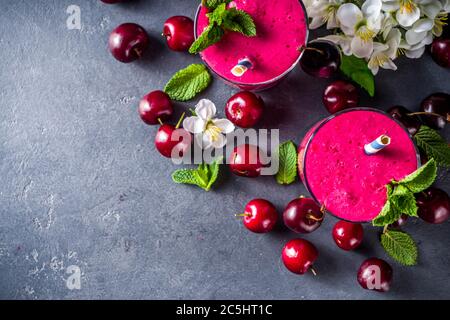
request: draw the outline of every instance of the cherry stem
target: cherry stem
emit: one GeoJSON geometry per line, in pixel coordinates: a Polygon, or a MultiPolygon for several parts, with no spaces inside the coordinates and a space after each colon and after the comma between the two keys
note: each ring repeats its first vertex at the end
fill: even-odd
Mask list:
{"type": "Polygon", "coordinates": [[[310,267],[310,270],[314,276],[317,276],[317,274],[316,270],[312,267],[310,267]]]}
{"type": "Polygon", "coordinates": [[[248,217],[252,215],[248,213],[243,213],[241,214],[235,214],[235,217],[248,217]]]}
{"type": "Polygon", "coordinates": [[[133,50],[140,59],[142,56],[142,51],[139,49],[138,48],[134,48],[133,50]]]}
{"type": "Polygon", "coordinates": [[[327,211],[326,210],[325,204],[323,204],[320,209],[320,210],[323,214],[327,211]]]}
{"type": "Polygon", "coordinates": [[[300,47],[299,51],[308,50],[317,52],[322,55],[325,55],[325,52],[319,49],[311,47],[303,46],[301,47],[300,47]]]}
{"type": "MultiPolygon", "coordinates": [[[[426,115],[438,117],[445,117],[441,115],[436,113],[428,112],[416,112],[408,114],[408,116],[422,115],[426,115]]],[[[446,121],[449,122],[450,122],[450,114],[447,114],[446,121]]]]}
{"type": "Polygon", "coordinates": [[[160,125],[163,125],[163,121],[159,118],[157,119],[160,125]]]}
{"type": "MultiPolygon", "coordinates": [[[[312,214],[307,214],[306,217],[307,219],[312,220],[318,222],[323,221],[323,214],[321,218],[318,218],[316,217],[312,214]]],[[[322,215],[323,213],[321,210],[322,215]]]]}
{"type": "Polygon", "coordinates": [[[385,234],[388,230],[388,225],[385,225],[383,229],[383,234],[385,234]]]}
{"type": "Polygon", "coordinates": [[[185,112],[183,112],[181,116],[176,125],[175,129],[178,129],[180,126],[183,119],[185,115],[185,112]]]}

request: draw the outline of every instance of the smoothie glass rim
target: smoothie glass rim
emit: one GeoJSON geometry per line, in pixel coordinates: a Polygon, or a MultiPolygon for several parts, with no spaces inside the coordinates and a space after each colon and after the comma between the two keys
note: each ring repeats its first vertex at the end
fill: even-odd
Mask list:
{"type": "MultiPolygon", "coordinates": [[[[308,180],[306,170],[306,156],[310,145],[313,139],[318,132],[326,123],[340,115],[351,112],[360,111],[370,111],[379,113],[387,117],[397,123],[406,133],[413,144],[416,155],[417,165],[417,169],[421,167],[421,163],[420,154],[417,146],[412,136],[403,124],[389,115],[388,113],[382,110],[370,107],[357,107],[343,110],[329,116],[323,120],[318,124],[317,123],[309,130],[314,129],[309,138],[305,146],[301,161],[302,161],[302,168],[298,168],[303,171],[303,183],[306,189],[309,193],[314,201],[320,206],[323,206],[318,200],[314,194],[308,180]]],[[[373,220],[365,221],[354,221],[342,218],[336,215],[329,210],[325,206],[325,211],[333,216],[337,219],[353,223],[369,223],[373,220]]]]}
{"type": "MultiPolygon", "coordinates": [[[[282,79],[290,73],[299,63],[301,58],[306,50],[301,50],[303,51],[299,51],[299,55],[297,59],[293,63],[290,67],[281,74],[271,79],[261,82],[249,83],[239,82],[225,77],[221,75],[213,69],[203,57],[201,51],[199,54],[202,60],[208,68],[210,70],[217,76],[226,82],[236,86],[250,86],[254,87],[270,85],[273,84],[282,79]]],[[[309,27],[308,17],[307,13],[306,8],[302,0],[297,0],[302,7],[305,19],[305,45],[307,45],[309,37],[310,32],[309,27]]],[[[195,41],[198,37],[197,32],[198,19],[202,7],[201,2],[198,7],[195,15],[194,26],[194,33],[195,41]]]]}

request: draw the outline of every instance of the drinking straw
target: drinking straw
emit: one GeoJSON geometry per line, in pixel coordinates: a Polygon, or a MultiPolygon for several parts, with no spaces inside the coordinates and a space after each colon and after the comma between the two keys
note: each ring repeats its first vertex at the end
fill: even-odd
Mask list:
{"type": "Polygon", "coordinates": [[[386,147],[391,143],[391,139],[389,136],[385,135],[381,135],[375,140],[368,144],[364,145],[364,150],[367,155],[372,155],[378,152],[386,147]]]}
{"type": "Polygon", "coordinates": [[[237,64],[231,69],[231,73],[235,76],[237,77],[241,77],[245,72],[253,67],[253,64],[250,59],[246,57],[239,60],[237,64]]]}

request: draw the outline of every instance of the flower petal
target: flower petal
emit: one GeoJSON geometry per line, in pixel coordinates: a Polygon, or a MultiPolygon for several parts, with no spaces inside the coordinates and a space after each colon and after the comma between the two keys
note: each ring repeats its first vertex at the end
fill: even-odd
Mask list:
{"type": "Polygon", "coordinates": [[[216,138],[216,140],[211,141],[210,147],[211,146],[215,148],[223,148],[226,144],[227,141],[225,136],[221,134],[219,134],[216,138]]]}
{"type": "Polygon", "coordinates": [[[191,116],[184,119],[183,124],[183,128],[192,133],[199,133],[203,131],[205,126],[206,122],[199,117],[195,116],[191,116]]]}
{"type": "Polygon", "coordinates": [[[195,108],[195,111],[198,117],[199,117],[203,120],[209,120],[215,116],[216,112],[216,108],[215,104],[211,101],[207,99],[201,99],[198,103],[195,108]]]}
{"type": "Polygon", "coordinates": [[[365,17],[369,17],[373,19],[377,19],[379,16],[381,12],[382,5],[382,1],[380,0],[366,0],[363,4],[361,8],[362,11],[365,17]]]}
{"type": "Polygon", "coordinates": [[[415,59],[419,58],[424,54],[425,50],[425,46],[424,46],[420,48],[415,50],[407,50],[405,53],[405,54],[408,58],[415,59]]]}
{"type": "Polygon", "coordinates": [[[229,120],[227,119],[217,119],[213,120],[214,125],[221,129],[222,133],[226,134],[229,133],[233,132],[235,128],[234,124],[229,120]]]}
{"type": "Polygon", "coordinates": [[[397,11],[396,16],[396,18],[399,24],[404,27],[409,27],[413,25],[420,17],[420,10],[418,7],[414,7],[412,11],[410,12],[406,10],[401,8],[397,11]]]}
{"type": "MultiPolygon", "coordinates": [[[[422,12],[429,18],[434,20],[438,14],[439,13],[440,13],[443,8],[443,6],[440,2],[436,1],[434,1],[430,3],[421,7],[422,12]]],[[[445,12],[445,7],[444,10],[445,12]]]]}
{"type": "Polygon", "coordinates": [[[354,37],[352,40],[351,45],[351,50],[354,55],[359,58],[369,58],[371,55],[373,51],[373,40],[371,40],[365,41],[358,37],[354,37]]]}
{"type": "Polygon", "coordinates": [[[413,45],[420,43],[426,36],[427,34],[427,32],[415,32],[411,29],[407,31],[405,35],[405,38],[408,44],[413,45]]]}
{"type": "Polygon", "coordinates": [[[351,31],[353,29],[357,23],[363,19],[363,15],[359,7],[352,3],[346,3],[339,7],[339,8],[336,15],[341,25],[343,31],[347,30],[348,31],[350,35],[354,34],[354,30],[352,34],[351,31]]]}
{"type": "Polygon", "coordinates": [[[434,25],[434,21],[431,19],[430,19],[424,18],[426,19],[421,19],[414,23],[413,27],[412,25],[412,30],[415,32],[424,32],[432,30],[432,29],[434,25]]]}

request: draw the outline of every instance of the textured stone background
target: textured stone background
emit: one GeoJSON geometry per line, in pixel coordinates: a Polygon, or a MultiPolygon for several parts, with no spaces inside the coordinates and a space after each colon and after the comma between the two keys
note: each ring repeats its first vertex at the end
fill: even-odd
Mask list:
{"type": "MultiPolygon", "coordinates": [[[[156,128],[143,125],[135,111],[141,96],[154,89],[160,89],[174,72],[200,58],[168,51],[160,35],[163,21],[171,15],[184,14],[193,17],[198,0],[137,0],[125,5],[105,5],[96,0],[41,0],[27,1],[1,0],[0,21],[0,178],[0,298],[27,299],[118,298],[162,298],[333,299],[387,299],[450,298],[449,244],[450,222],[435,227],[418,221],[409,223],[406,229],[418,241],[421,255],[420,264],[412,268],[403,268],[393,263],[395,275],[393,290],[385,295],[362,290],[355,281],[357,267],[368,256],[386,257],[376,240],[377,232],[366,225],[365,246],[356,252],[346,253],[337,249],[329,233],[336,219],[328,217],[321,229],[305,237],[314,242],[321,253],[316,266],[319,275],[294,276],[282,267],[279,257],[283,244],[296,235],[284,229],[262,236],[249,233],[233,216],[253,197],[269,198],[281,211],[288,201],[306,192],[300,182],[285,188],[278,186],[271,176],[248,180],[230,175],[226,169],[215,191],[207,193],[191,186],[174,185],[169,175],[176,167],[156,152],[152,142],[156,128]],[[143,61],[126,65],[114,61],[106,47],[108,34],[117,24],[136,21],[147,29],[152,39],[152,48],[143,61]],[[82,30],[67,30],[66,25],[66,9],[71,3],[81,7],[82,30]],[[68,290],[66,268],[71,265],[77,265],[82,271],[81,290],[68,290]]],[[[299,141],[309,127],[327,114],[321,103],[321,94],[328,81],[313,79],[296,69],[281,85],[262,94],[268,105],[267,113],[261,127],[281,128],[281,138],[299,141]]],[[[385,108],[398,103],[416,110],[422,98],[435,91],[450,91],[450,71],[441,69],[426,55],[421,61],[399,60],[399,72],[382,72],[377,78],[378,95],[373,99],[363,95],[363,105],[385,108]]],[[[202,96],[214,100],[222,114],[224,102],[236,91],[217,80],[202,96]]],[[[449,178],[441,177],[440,185],[450,192],[449,178]]],[[[193,106],[193,102],[176,106],[179,111],[193,106]]]]}

